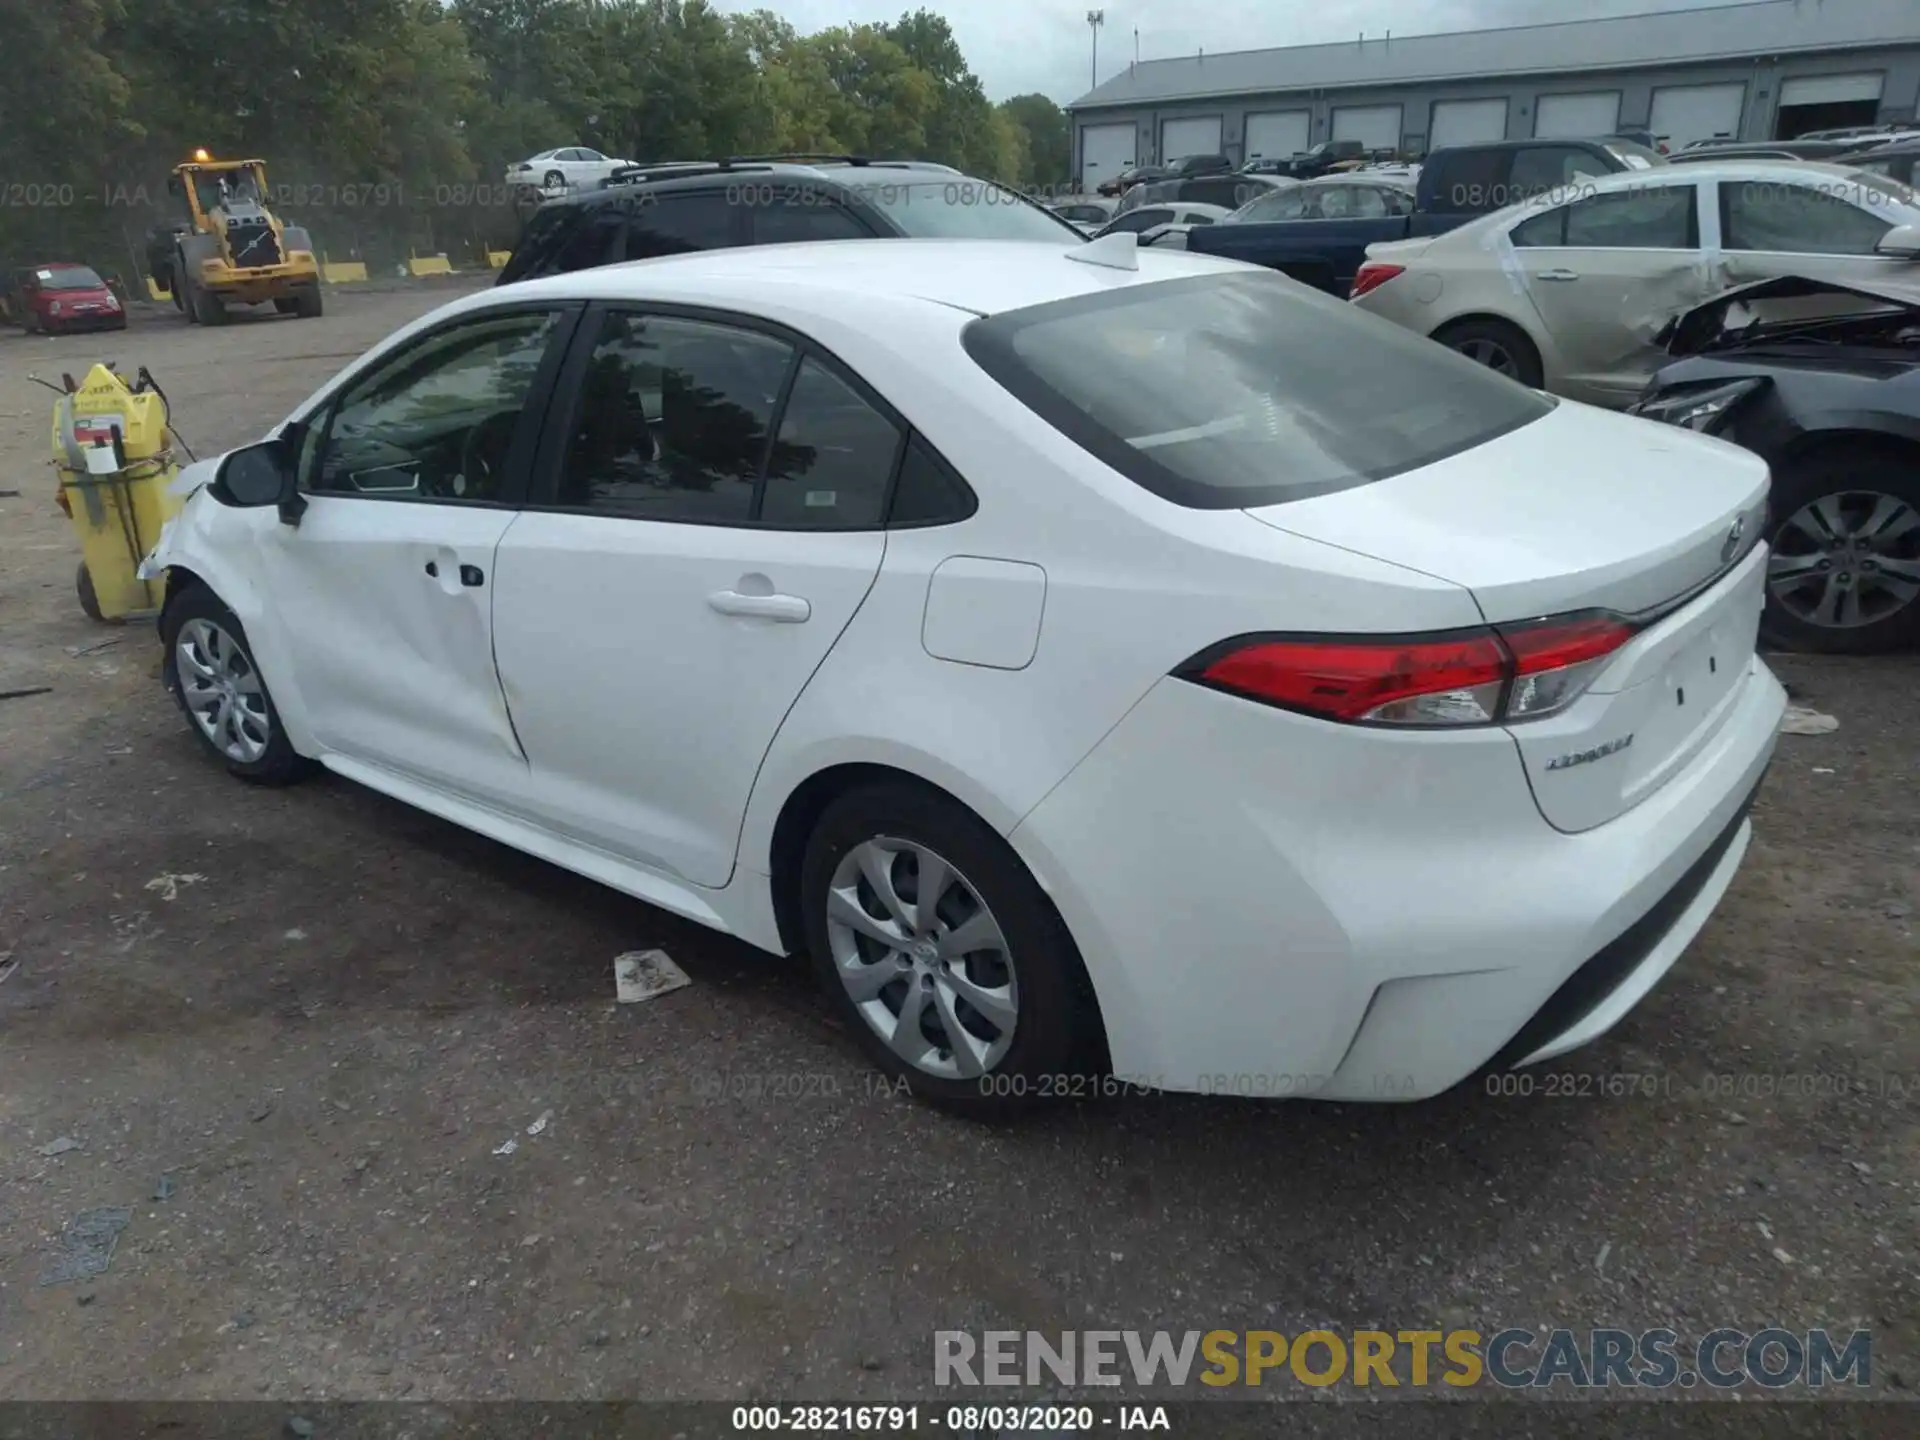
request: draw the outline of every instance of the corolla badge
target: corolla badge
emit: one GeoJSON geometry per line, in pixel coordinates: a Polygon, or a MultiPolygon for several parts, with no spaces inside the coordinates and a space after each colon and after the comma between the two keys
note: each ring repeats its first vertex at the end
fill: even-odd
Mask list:
{"type": "Polygon", "coordinates": [[[1550,772],[1592,763],[1622,751],[1633,743],[1634,733],[1629,734],[1591,749],[1567,754],[1550,759],[1545,768],[1550,772]]]}
{"type": "Polygon", "coordinates": [[[1734,521],[1721,547],[1720,560],[1723,565],[1732,562],[1740,552],[1746,529],[1746,518],[1742,516],[1734,521]]]}

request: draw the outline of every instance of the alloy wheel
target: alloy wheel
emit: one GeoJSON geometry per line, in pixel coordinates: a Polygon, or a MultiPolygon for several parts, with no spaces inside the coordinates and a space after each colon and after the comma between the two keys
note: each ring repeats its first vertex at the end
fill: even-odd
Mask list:
{"type": "Polygon", "coordinates": [[[1768,565],[1768,588],[1772,599],[1796,618],[1821,628],[1849,629],[1882,621],[1904,609],[1920,596],[1920,510],[1897,497],[1874,491],[1839,491],[1816,498],[1790,516],[1776,533],[1768,565]]]}
{"type": "Polygon", "coordinates": [[[1476,362],[1511,378],[1519,378],[1519,368],[1513,356],[1507,348],[1494,340],[1482,337],[1460,342],[1454,347],[1459,353],[1476,362]]]}
{"type": "Polygon", "coordinates": [[[942,1079],[969,1079],[991,1072],[1005,1056],[1014,1038],[1019,1008],[1018,982],[1003,930],[973,884],[947,860],[922,843],[881,836],[854,846],[837,864],[827,895],[827,932],[834,970],[862,1018],[902,1062],[925,1074],[942,1079]]]}
{"type": "Polygon", "coordinates": [[[227,758],[246,765],[258,762],[266,753],[272,737],[272,723],[263,684],[245,649],[215,621],[195,617],[184,624],[176,641],[175,658],[183,705],[208,741],[227,758]]]}

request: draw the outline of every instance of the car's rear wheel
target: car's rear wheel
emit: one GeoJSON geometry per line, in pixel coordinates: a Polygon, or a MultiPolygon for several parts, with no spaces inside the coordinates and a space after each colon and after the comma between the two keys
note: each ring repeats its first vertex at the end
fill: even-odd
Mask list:
{"type": "Polygon", "coordinates": [[[976,816],[948,797],[905,782],[861,788],[837,798],[821,815],[804,854],[799,890],[807,946],[826,994],[874,1065],[921,1097],[969,1113],[991,1116],[1054,1097],[1085,1093],[1097,1059],[1095,1008],[1079,956],[1056,911],[1010,847],[976,816]]]}
{"type": "Polygon", "coordinates": [[[1775,476],[1771,502],[1772,524],[1763,628],[1770,642],[1792,649],[1829,653],[1866,654],[1910,647],[1920,640],[1920,467],[1911,453],[1858,445],[1826,449],[1784,466],[1775,476]]]}
{"type": "Polygon", "coordinates": [[[1434,335],[1434,339],[1470,359],[1531,388],[1541,388],[1544,378],[1542,362],[1537,349],[1527,335],[1516,326],[1499,320],[1482,319],[1467,321],[1445,327],[1434,335]]]}
{"type": "Polygon", "coordinates": [[[237,777],[262,784],[286,784],[306,776],[314,765],[294,752],[264,679],[252,657],[244,630],[232,612],[208,588],[197,584],[173,598],[164,611],[161,628],[164,647],[163,672],[166,683],[202,744],[237,777]]]}

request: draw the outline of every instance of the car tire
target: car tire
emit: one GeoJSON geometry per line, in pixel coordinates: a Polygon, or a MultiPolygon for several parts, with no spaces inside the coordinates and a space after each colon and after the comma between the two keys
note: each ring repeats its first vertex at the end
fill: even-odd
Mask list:
{"type": "Polygon", "coordinates": [[[1049,1099],[1096,1092],[1104,1064],[1096,1006],[1080,955],[1056,910],[1009,845],[970,810],[935,790],[904,781],[857,788],[830,802],[816,823],[802,858],[798,892],[806,948],[828,1000],[877,1069],[918,1097],[958,1112],[985,1119],[1010,1114],[1049,1099]],[[878,868],[903,905],[917,903],[919,881],[930,863],[944,864],[947,876],[936,915],[899,949],[875,939],[874,930],[906,931],[870,879],[878,868]],[[978,950],[934,958],[944,938],[969,932],[988,943],[978,950]],[[899,1019],[918,986],[914,1030],[902,1032],[899,1019]],[[961,1064],[947,1026],[958,1022],[970,1063],[961,1064]],[[847,903],[862,907],[865,925],[848,924],[847,903]],[[1003,1024],[989,998],[1008,1004],[1012,1023],[1003,1024]],[[901,1038],[898,1048],[882,1036],[880,1025],[889,1025],[901,1038]],[[894,978],[875,988],[888,966],[894,978]]]}
{"type": "Polygon", "coordinates": [[[1761,624],[1763,638],[1774,647],[1816,653],[1864,655],[1906,649],[1920,643],[1920,465],[1912,452],[1868,443],[1825,448],[1782,466],[1774,476],[1770,500],[1768,594],[1761,624]],[[1890,585],[1892,564],[1908,579],[1890,585]],[[1888,530],[1904,524],[1908,528],[1885,539],[1888,530]]]}
{"type": "Polygon", "coordinates": [[[88,567],[84,561],[78,564],[76,571],[76,594],[82,610],[92,621],[105,623],[105,618],[102,612],[95,587],[88,567]]]}
{"type": "Polygon", "coordinates": [[[567,188],[566,177],[561,171],[551,170],[543,177],[542,188],[548,190],[567,188]]]}
{"type": "Polygon", "coordinates": [[[316,764],[295,752],[264,680],[253,660],[249,643],[240,622],[209,588],[195,583],[172,598],[163,611],[160,629],[164,646],[163,679],[202,746],[238,778],[262,785],[285,785],[312,774],[316,764]],[[226,709],[216,709],[224,698],[226,709]]]}
{"type": "Polygon", "coordinates": [[[1436,341],[1533,389],[1541,389],[1544,383],[1544,369],[1538,349],[1524,331],[1508,322],[1492,319],[1477,319],[1446,326],[1433,335],[1436,341]]]}

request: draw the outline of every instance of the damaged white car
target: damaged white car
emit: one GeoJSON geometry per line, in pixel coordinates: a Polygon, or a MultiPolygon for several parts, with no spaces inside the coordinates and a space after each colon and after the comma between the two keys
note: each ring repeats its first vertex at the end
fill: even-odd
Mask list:
{"type": "Polygon", "coordinates": [[[1355,305],[1425,335],[1537,389],[1616,409],[1632,403],[1667,358],[1659,339],[1670,319],[1735,286],[1790,274],[1866,286],[1920,273],[1920,210],[1909,188],[1865,171],[1809,162],[1733,161],[1584,178],[1439,236],[1372,245],[1352,287],[1355,305]]]}

